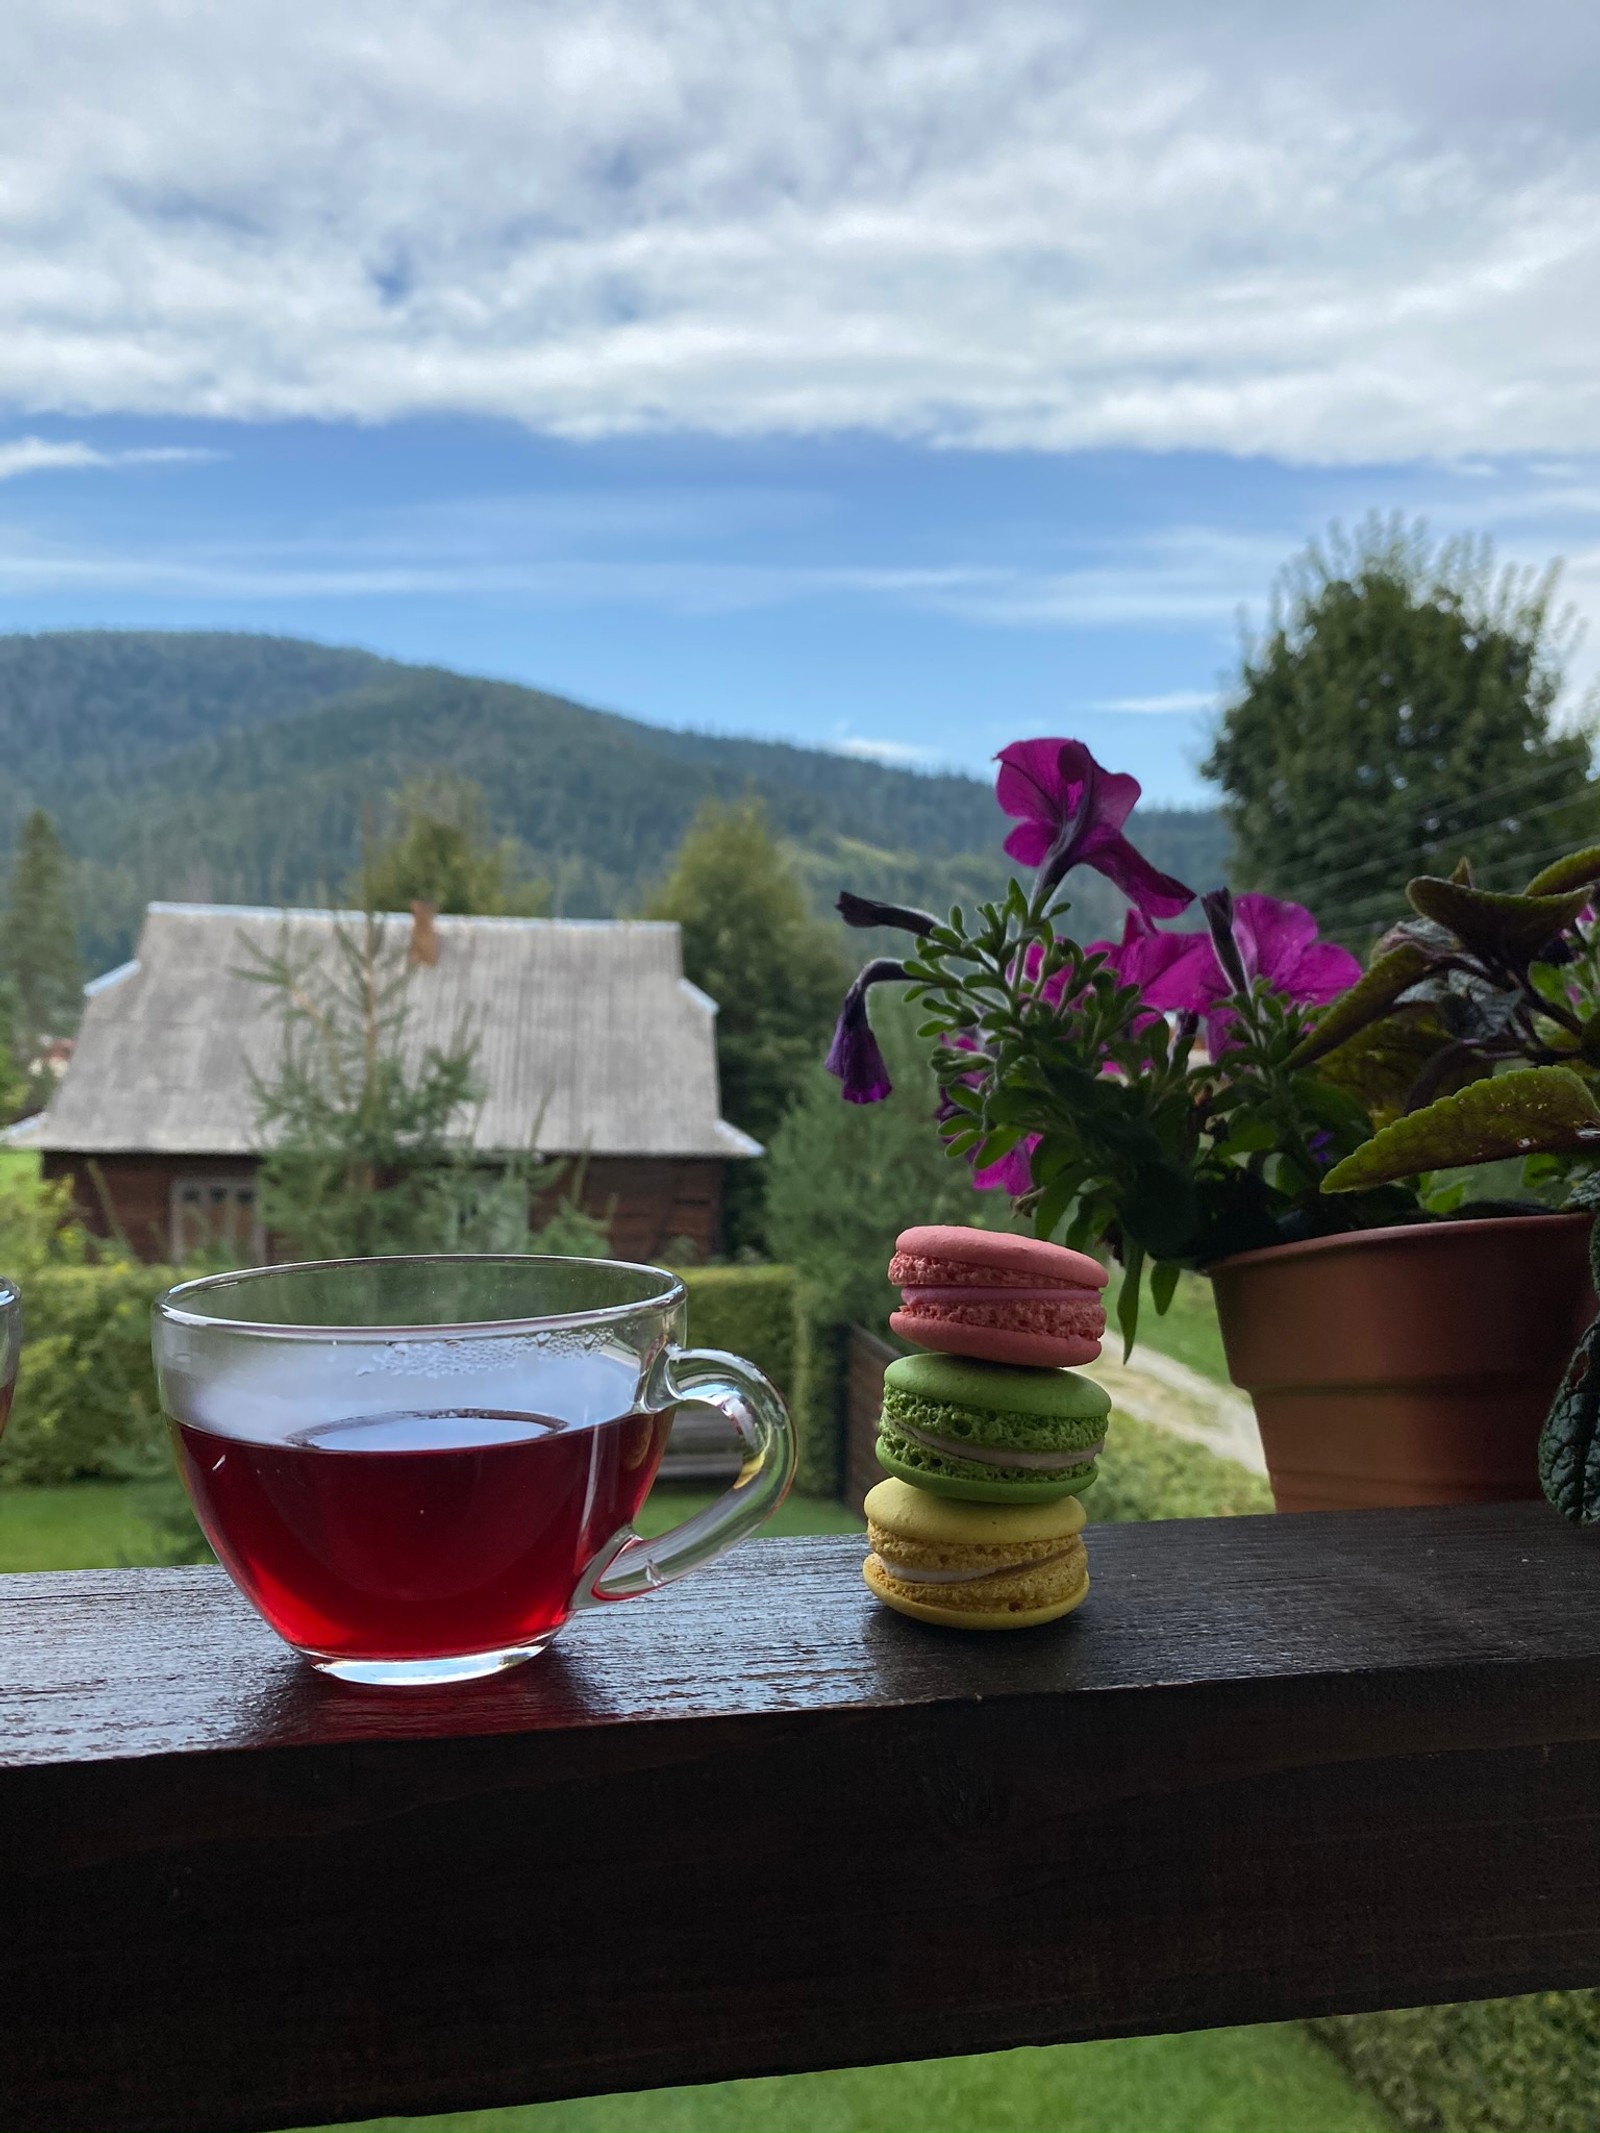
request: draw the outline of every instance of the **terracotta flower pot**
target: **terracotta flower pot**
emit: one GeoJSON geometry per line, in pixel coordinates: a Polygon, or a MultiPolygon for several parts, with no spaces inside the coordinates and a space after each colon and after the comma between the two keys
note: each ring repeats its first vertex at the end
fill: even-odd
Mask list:
{"type": "Polygon", "coordinates": [[[1450,1221],[1361,1232],[1236,1255],[1210,1268],[1230,1374],[1254,1401],[1277,1507],[1281,1511],[1507,1500],[1537,1497],[1536,1446],[1541,1425],[1576,1340],[1596,1311],[1588,1260],[1589,1216],[1576,1214],[1450,1221]]]}

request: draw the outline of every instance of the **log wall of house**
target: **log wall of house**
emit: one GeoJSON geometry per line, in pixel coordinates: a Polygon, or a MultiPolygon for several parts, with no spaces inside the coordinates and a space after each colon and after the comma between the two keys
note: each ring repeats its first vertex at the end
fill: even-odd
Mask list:
{"type": "MultiPolygon", "coordinates": [[[[715,1159],[595,1158],[583,1167],[580,1203],[607,1224],[612,1250],[619,1258],[653,1263],[684,1239],[698,1260],[715,1253],[721,1242],[722,1163],[715,1159]]],[[[140,1259],[153,1262],[169,1258],[172,1192],[175,1181],[251,1177],[258,1165],[253,1157],[177,1157],[142,1154],[109,1154],[90,1158],[69,1154],[47,1154],[41,1158],[44,1177],[69,1179],[80,1219],[93,1234],[107,1237],[119,1229],[140,1259]]],[[[556,1200],[578,1182],[575,1169],[535,1205],[535,1221],[551,1210],[556,1200]]]]}
{"type": "Polygon", "coordinates": [[[107,1238],[120,1232],[139,1259],[158,1263],[172,1256],[170,1228],[173,1184],[180,1179],[210,1180],[252,1177],[257,1166],[254,1157],[176,1157],[148,1154],[103,1154],[92,1157],[47,1153],[40,1158],[43,1177],[69,1181],[78,1218],[93,1235],[107,1238]]]}
{"type": "MultiPolygon", "coordinates": [[[[722,1163],[715,1159],[594,1158],[584,1166],[580,1203],[607,1226],[613,1252],[621,1259],[651,1263],[674,1254],[668,1250],[679,1239],[688,1241],[694,1258],[702,1261],[721,1247],[722,1163]]],[[[571,1174],[557,1190],[569,1189],[576,1176],[571,1174]]]]}

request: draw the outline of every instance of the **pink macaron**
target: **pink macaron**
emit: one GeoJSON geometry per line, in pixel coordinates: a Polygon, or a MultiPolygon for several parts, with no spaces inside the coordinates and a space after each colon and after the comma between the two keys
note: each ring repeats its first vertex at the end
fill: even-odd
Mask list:
{"type": "Polygon", "coordinates": [[[1042,1240],[951,1225],[924,1225],[900,1234],[887,1277],[902,1290],[902,1307],[891,1315],[890,1326],[899,1336],[926,1349],[1012,1365],[1065,1368],[1093,1361],[1099,1355],[1105,1326],[1103,1295],[1108,1273],[1091,1257],[1042,1240]]]}

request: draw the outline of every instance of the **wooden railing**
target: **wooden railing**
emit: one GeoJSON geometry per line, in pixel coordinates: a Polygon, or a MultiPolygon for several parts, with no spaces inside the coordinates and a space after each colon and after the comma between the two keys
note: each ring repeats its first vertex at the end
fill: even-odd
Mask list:
{"type": "Polygon", "coordinates": [[[1007,1637],[958,1637],[877,1609],[848,1539],[755,1543],[678,1589],[577,1621],[543,1661],[465,1692],[388,1694],[328,1684],[275,1644],[214,1570],[0,1579],[0,2121],[7,2131],[264,2128],[1600,1982],[1600,1543],[1533,1505],[1091,1528],[1094,1593],[1070,1623],[1007,1637]]]}

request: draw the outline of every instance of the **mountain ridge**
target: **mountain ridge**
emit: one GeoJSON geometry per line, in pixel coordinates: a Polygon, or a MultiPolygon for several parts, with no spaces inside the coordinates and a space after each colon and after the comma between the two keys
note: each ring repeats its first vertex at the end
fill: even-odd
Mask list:
{"type": "MultiPolygon", "coordinates": [[[[999,892],[1006,878],[1002,818],[989,785],[957,773],[903,769],[790,743],[661,727],[531,687],[388,659],[369,651],[249,632],[74,631],[0,635],[0,738],[13,774],[0,811],[0,844],[9,844],[29,806],[46,806],[81,864],[87,956],[93,968],[126,954],[144,902],[156,898],[269,903],[317,901],[339,892],[356,865],[363,821],[407,777],[444,770],[478,782],[495,832],[515,839],[529,869],[552,880],[558,912],[606,917],[637,908],[662,874],[701,799],[759,796],[821,909],[840,885],[936,908],[999,892]]],[[[1219,818],[1204,811],[1146,810],[1139,840],[1157,864],[1207,885],[1220,874],[1226,841],[1219,818]]],[[[1082,930],[1104,932],[1116,923],[1118,900],[1097,876],[1079,882],[1082,930]]]]}

